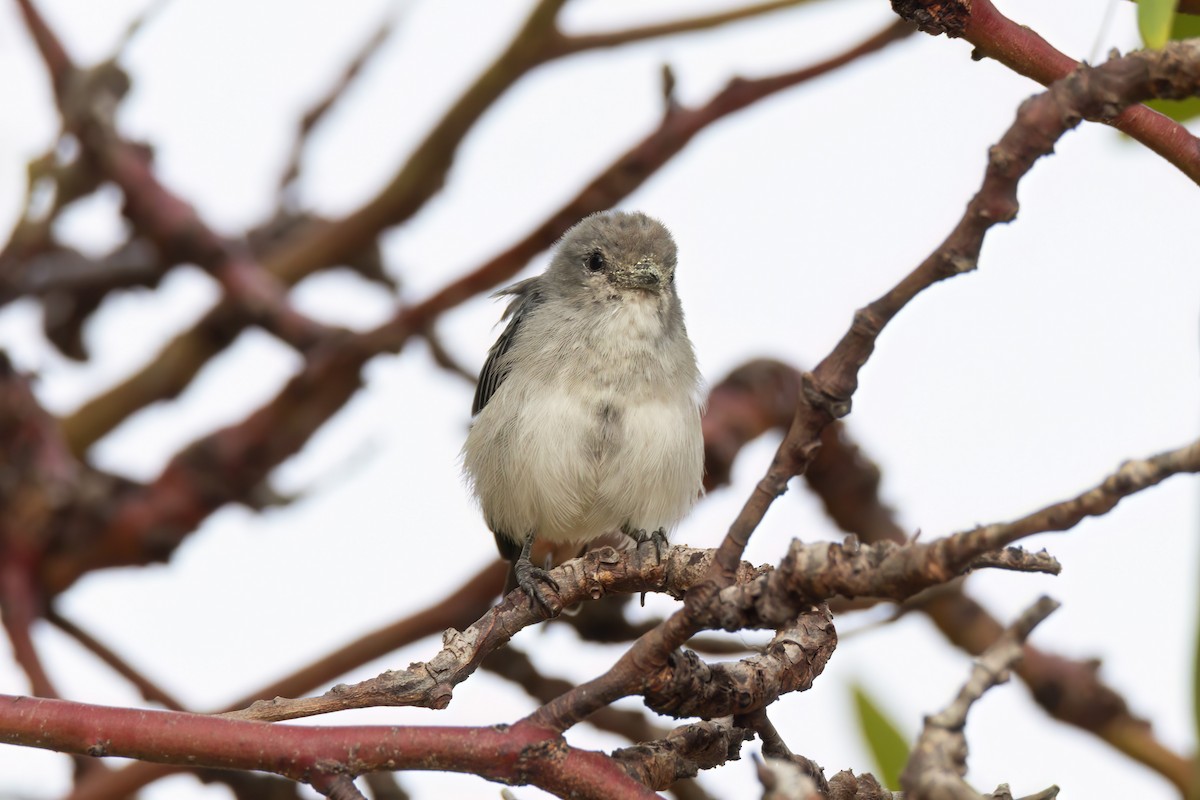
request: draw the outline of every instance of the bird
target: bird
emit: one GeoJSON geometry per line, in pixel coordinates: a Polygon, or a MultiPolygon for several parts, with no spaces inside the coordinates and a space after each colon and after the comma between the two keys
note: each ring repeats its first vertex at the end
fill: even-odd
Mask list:
{"type": "Polygon", "coordinates": [[[489,351],[479,377],[472,408],[473,419],[462,453],[463,470],[502,556],[512,562],[509,590],[518,584],[549,615],[560,587],[546,571],[530,563],[533,540],[581,545],[619,530],[639,544],[652,539],[659,559],[667,533],[689,512],[702,493],[703,445],[700,420],[703,404],[703,385],[676,288],[677,247],[663,223],[640,212],[607,211],[589,215],[570,228],[557,243],[545,272],[502,289],[495,295],[512,297],[501,319],[508,323],[489,351]]]}

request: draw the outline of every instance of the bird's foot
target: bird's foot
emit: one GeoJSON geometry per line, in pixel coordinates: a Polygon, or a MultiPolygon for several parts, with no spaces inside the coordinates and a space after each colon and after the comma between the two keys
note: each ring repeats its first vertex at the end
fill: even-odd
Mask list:
{"type": "Polygon", "coordinates": [[[623,532],[632,538],[638,546],[647,542],[651,542],[654,547],[656,558],[656,562],[661,562],[663,553],[668,547],[668,542],[666,537],[665,530],[661,527],[650,533],[642,529],[633,529],[626,526],[622,528],[623,532]]]}
{"type": "Polygon", "coordinates": [[[533,537],[531,533],[526,539],[519,558],[512,564],[517,585],[529,596],[531,609],[540,608],[544,616],[549,617],[555,616],[563,608],[559,595],[560,587],[547,570],[534,566],[529,558],[533,537]]]}

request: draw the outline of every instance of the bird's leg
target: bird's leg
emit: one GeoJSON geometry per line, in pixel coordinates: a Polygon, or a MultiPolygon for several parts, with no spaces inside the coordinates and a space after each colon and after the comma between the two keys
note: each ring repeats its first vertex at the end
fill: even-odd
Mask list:
{"type": "Polygon", "coordinates": [[[554,615],[555,604],[561,606],[557,596],[560,587],[546,570],[536,567],[532,564],[530,556],[534,535],[531,531],[525,538],[519,557],[512,564],[517,585],[525,591],[530,599],[531,607],[540,606],[548,617],[554,615]],[[549,588],[553,594],[548,596],[542,584],[549,588]]]}
{"type": "Polygon", "coordinates": [[[643,529],[634,529],[627,523],[620,528],[624,533],[632,538],[639,546],[648,541],[653,543],[657,562],[661,562],[663,551],[668,547],[668,543],[664,528],[661,527],[650,533],[643,529]]]}

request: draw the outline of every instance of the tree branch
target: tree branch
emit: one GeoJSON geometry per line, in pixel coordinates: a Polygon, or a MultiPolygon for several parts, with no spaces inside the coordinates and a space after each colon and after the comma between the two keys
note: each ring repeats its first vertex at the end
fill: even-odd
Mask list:
{"type": "Polygon", "coordinates": [[[901,776],[901,786],[916,798],[945,798],[949,800],[980,800],[980,796],[961,779],[966,772],[966,740],[963,732],[970,707],[991,687],[1007,681],[1009,667],[1022,656],[1022,644],[1035,626],[1060,606],[1056,601],[1043,597],[1019,616],[1019,619],[975,663],[970,677],[954,701],[939,713],[926,717],[924,727],[901,776]]]}
{"type": "Polygon", "coordinates": [[[1180,98],[1200,91],[1200,40],[1171,43],[1163,51],[1135,53],[1094,68],[1082,68],[1021,105],[1015,122],[991,150],[983,183],[953,231],[936,250],[886,294],[857,312],[850,329],[811,374],[806,374],[795,417],[766,474],[731,527],[719,549],[713,577],[719,586],[727,583],[751,536],[774,499],[785,491],[790,478],[804,473],[812,462],[826,426],[849,413],[860,370],[867,361],[883,328],[918,294],[938,282],[975,269],[986,233],[996,224],[1010,221],[1017,215],[1017,184],[1039,158],[1052,152],[1055,141],[1085,118],[1111,119],[1124,108],[1152,96],[1180,98]]]}
{"type": "Polygon", "coordinates": [[[703,769],[709,769],[739,758],[742,743],[753,738],[753,732],[730,724],[726,721],[703,721],[679,727],[671,731],[664,738],[613,751],[612,757],[638,782],[653,789],[660,790],[668,788],[678,780],[694,777],[703,769]]]}
{"type": "Polygon", "coordinates": [[[658,796],[628,776],[613,760],[602,754],[572,748],[555,734],[521,723],[505,728],[490,727],[474,728],[432,726],[326,727],[275,725],[176,712],[113,708],[56,700],[0,695],[0,742],[97,757],[118,756],[165,764],[264,771],[307,783],[326,786],[339,775],[355,775],[378,770],[416,769],[466,772],[503,783],[531,784],[560,795],[602,799],[618,794],[632,798],[652,798],[658,796]]]}
{"type": "Polygon", "coordinates": [[[573,54],[599,48],[608,48],[655,38],[705,30],[748,19],[776,11],[798,6],[811,0],[770,0],[707,15],[616,31],[590,34],[563,35],[558,45],[558,54],[573,54]]]}
{"type": "MultiPolygon", "coordinates": [[[[124,195],[123,213],[143,236],[152,241],[169,262],[193,262],[210,272],[221,284],[228,299],[246,319],[263,327],[304,353],[319,341],[338,333],[305,317],[291,306],[286,287],[251,256],[247,248],[235,246],[215,233],[189,204],[167,189],[153,174],[148,149],[122,139],[116,130],[112,116],[121,95],[114,95],[108,82],[75,80],[78,74],[58,40],[30,0],[21,0],[21,9],[52,76],[64,128],[74,134],[86,152],[86,158],[103,176],[118,186],[124,195]]],[[[127,81],[120,84],[123,94],[127,81]]]]}
{"type": "MultiPolygon", "coordinates": [[[[915,22],[926,32],[964,38],[976,47],[973,58],[989,57],[1046,86],[1066,77],[1079,67],[1080,63],[1056,49],[1030,28],[1013,22],[998,11],[990,0],[935,2],[928,0],[893,0],[892,6],[902,18],[915,22]]],[[[1141,142],[1178,168],[1193,181],[1200,183],[1200,141],[1182,125],[1145,106],[1133,105],[1112,116],[1092,119],[1112,126],[1141,142]]]]}

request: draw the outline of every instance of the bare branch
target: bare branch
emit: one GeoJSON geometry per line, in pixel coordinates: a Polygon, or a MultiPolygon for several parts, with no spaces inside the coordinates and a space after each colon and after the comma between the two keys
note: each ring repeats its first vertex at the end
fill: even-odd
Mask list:
{"type": "MultiPolygon", "coordinates": [[[[501,590],[509,566],[508,562],[498,560],[488,565],[440,601],[421,611],[366,634],[289,675],[251,692],[227,706],[227,710],[241,709],[263,698],[298,695],[309,692],[364,664],[412,642],[450,627],[465,626],[485,613],[501,590]]],[[[137,763],[107,775],[97,776],[78,787],[83,796],[71,800],[125,796],[173,771],[159,764],[137,763]]]]}
{"type": "Polygon", "coordinates": [[[880,785],[873,775],[869,774],[857,776],[848,770],[843,770],[833,776],[829,779],[830,787],[829,800],[901,800],[902,795],[888,791],[880,785]]]}
{"type": "Polygon", "coordinates": [[[53,31],[28,0],[20,5],[53,79],[64,126],[75,135],[101,174],[120,188],[125,195],[124,213],[141,233],[155,243],[168,261],[192,261],[212,273],[241,313],[304,352],[317,341],[337,334],[298,313],[289,302],[284,285],[245,251],[234,246],[215,233],[184,200],[168,190],[153,174],[147,149],[124,140],[115,129],[113,113],[121,92],[127,87],[127,79],[114,91],[107,82],[73,80],[75,70],[53,31]]]}
{"type": "Polygon", "coordinates": [[[734,459],[743,447],[769,430],[780,428],[786,431],[794,416],[796,400],[800,393],[801,373],[793,367],[771,359],[755,359],[740,366],[711,388],[702,422],[705,447],[705,490],[710,491],[728,484],[734,459]]]}
{"type": "MultiPolygon", "coordinates": [[[[1015,668],[1037,702],[1055,718],[1093,734],[1117,750],[1162,774],[1183,791],[1190,785],[1193,773],[1191,760],[1171,750],[1156,738],[1148,722],[1133,715],[1123,697],[1100,680],[1097,661],[1068,659],[1025,644],[1025,655],[1015,668]]],[[[885,541],[904,543],[908,537],[879,497],[880,470],[849,437],[839,422],[825,428],[820,451],[805,477],[810,487],[820,496],[827,512],[840,528],[870,543],[885,541]]],[[[960,580],[927,591],[906,602],[900,610],[917,609],[928,615],[950,641],[967,652],[979,655],[1001,635],[1003,628],[988,611],[966,593],[960,580]]],[[[772,370],[783,375],[792,368],[777,364],[772,370]]],[[[774,426],[786,425],[777,413],[774,426]]],[[[1050,516],[1047,509],[1034,515],[1050,516]]]]}
{"type": "Polygon", "coordinates": [[[609,797],[652,798],[657,796],[627,775],[609,756],[572,748],[554,734],[522,723],[505,728],[366,726],[321,727],[273,725],[178,712],[104,707],[58,700],[0,695],[0,738],[2,742],[95,757],[118,756],[165,764],[263,771],[316,785],[329,785],[335,778],[379,770],[416,769],[467,772],[504,783],[532,784],[562,796],[600,799],[609,797]]]}
{"type": "Polygon", "coordinates": [[[740,757],[741,744],[754,738],[750,731],[731,725],[728,720],[700,722],[682,726],[671,731],[664,738],[613,751],[612,757],[639,783],[657,790],[666,789],[679,780],[694,777],[703,769],[710,769],[740,757]]]}
{"type": "Polygon", "coordinates": [[[849,413],[860,370],[867,361],[883,328],[918,294],[938,282],[975,269],[986,233],[996,224],[1013,220],[1018,210],[1016,186],[1039,158],[1052,152],[1055,141],[1085,118],[1111,119],[1125,107],[1152,96],[1180,98],[1200,91],[1200,40],[1172,43],[1160,52],[1138,52],[1097,67],[1080,69],[1022,105],[1016,120],[991,151],[983,183],[953,231],[935,251],[887,293],[856,313],[852,327],[805,380],[795,418],[767,473],[730,528],[720,548],[713,575],[719,586],[728,583],[751,535],[776,497],[784,492],[790,478],[804,473],[813,460],[825,426],[849,413]]]}
{"type": "Polygon", "coordinates": [[[344,94],[366,65],[379,51],[391,35],[393,28],[393,19],[389,17],[382,21],[372,35],[362,46],[325,94],[316,101],[302,116],[280,180],[280,190],[285,191],[299,178],[302,157],[312,132],[344,94]]]}
{"type": "MultiPolygon", "coordinates": [[[[745,714],[767,705],[782,693],[806,689],[823,667],[837,640],[825,609],[812,607],[836,595],[904,598],[953,578],[985,552],[961,534],[931,543],[913,543],[901,547],[889,541],[870,546],[793,542],[778,569],[760,568],[747,575],[748,565],[740,564],[737,582],[718,591],[710,580],[695,585],[692,573],[684,583],[665,588],[674,595],[686,585],[683,608],[637,641],[607,672],[546,704],[529,718],[540,727],[563,731],[621,697],[643,694],[648,706],[661,713],[710,717],[733,713],[745,714]],[[706,665],[693,653],[675,653],[682,642],[702,629],[742,630],[768,627],[780,629],[763,654],[743,660],[737,665],[706,665]]],[[[678,564],[683,558],[692,570],[710,568],[714,560],[705,555],[683,556],[688,549],[677,545],[669,551],[668,564],[678,564]]],[[[1025,556],[1027,570],[1044,571],[1057,565],[1047,555],[1025,556]]],[[[1015,566],[1021,559],[1018,550],[1009,561],[1015,566]]],[[[597,572],[592,579],[603,582],[597,572]]]]}
{"type": "Polygon", "coordinates": [[[329,775],[323,774],[311,779],[311,784],[314,789],[332,800],[366,800],[365,796],[356,787],[352,778],[344,774],[329,775]]]}
{"type": "MultiPolygon", "coordinates": [[[[451,700],[453,687],[472,674],[487,655],[508,641],[517,631],[543,620],[521,591],[515,591],[463,631],[447,630],[443,636],[443,648],[431,661],[414,664],[404,671],[391,671],[355,685],[338,685],[321,697],[290,700],[282,698],[256,702],[247,709],[228,713],[232,718],[277,721],[347,709],[385,705],[412,705],[443,709],[451,700]]],[[[709,560],[706,551],[678,546],[671,547],[661,561],[655,559],[653,547],[645,546],[635,551],[619,553],[611,548],[602,548],[556,567],[551,573],[559,585],[564,608],[615,592],[663,591],[679,595],[701,578],[709,560]]],[[[747,578],[757,572],[747,564],[742,572],[747,578]]]]}
{"type": "MultiPolygon", "coordinates": [[[[516,683],[533,698],[543,703],[547,702],[571,689],[572,684],[564,679],[547,677],[539,672],[529,657],[511,644],[491,652],[481,666],[487,670],[516,683]]],[[[589,718],[590,723],[600,729],[614,733],[634,742],[644,742],[668,737],[669,731],[653,723],[641,712],[608,707],[598,711],[589,718]]]]}
{"type": "Polygon", "coordinates": [[[762,742],[762,753],[765,758],[775,762],[785,761],[797,768],[813,782],[818,792],[823,796],[829,796],[830,786],[821,767],[810,759],[793,753],[786,744],[763,708],[735,718],[735,724],[742,725],[753,729],[762,742]]]}
{"type": "Polygon", "coordinates": [[[464,367],[445,347],[439,335],[432,326],[422,331],[422,337],[428,346],[430,354],[435,364],[444,370],[461,378],[473,386],[476,382],[477,378],[476,374],[464,367]]]}
{"type": "MultiPolygon", "coordinates": [[[[837,638],[828,609],[823,606],[802,610],[791,623],[781,627],[764,652],[735,662],[705,663],[693,651],[685,650],[674,653],[668,658],[667,668],[637,680],[633,675],[624,676],[644,698],[646,705],[657,712],[677,717],[698,717],[706,719],[746,713],[765,708],[784,694],[808,690],[821,673],[836,647],[837,638]]],[[[538,712],[532,718],[538,721],[552,721],[556,730],[565,720],[561,717],[553,718],[554,709],[547,708],[546,713],[538,712]]],[[[615,673],[607,678],[615,683],[620,673],[615,673]]]]}
{"type": "Polygon", "coordinates": [[[71,621],[63,617],[53,609],[48,609],[44,615],[47,621],[67,634],[137,688],[142,697],[148,701],[158,703],[171,710],[184,711],[184,706],[179,701],[131,665],[117,653],[71,621]]]}
{"type": "Polygon", "coordinates": [[[560,54],[572,54],[598,48],[607,48],[649,39],[710,29],[759,16],[776,11],[798,6],[811,0],[770,0],[711,14],[641,27],[609,32],[563,36],[558,46],[560,54]]]}
{"type": "MultiPolygon", "coordinates": [[[[974,59],[989,57],[1046,86],[1066,77],[1082,65],[1055,48],[1029,27],[1015,23],[998,11],[990,0],[956,0],[935,3],[928,0],[893,0],[892,5],[899,15],[920,25],[922,30],[936,35],[943,32],[952,37],[960,36],[975,45],[974,59]]],[[[1181,124],[1145,106],[1133,105],[1116,114],[1087,118],[1111,125],[1144,144],[1174,165],[1195,182],[1200,183],[1200,141],[1181,124]]]]}
{"type": "Polygon", "coordinates": [[[1021,615],[996,643],[976,661],[970,677],[953,702],[939,713],[925,718],[925,725],[901,776],[901,786],[915,798],[942,798],[958,800],[980,800],[980,796],[961,779],[966,772],[967,745],[963,731],[969,709],[989,688],[1007,681],[1009,667],[1021,657],[1023,643],[1033,628],[1057,608],[1060,604],[1044,596],[1021,615]]]}
{"type": "Polygon", "coordinates": [[[366,634],[286,677],[253,691],[229,704],[228,710],[236,710],[263,698],[308,692],[358,667],[423,638],[456,626],[465,626],[485,613],[502,590],[508,567],[508,562],[497,560],[487,565],[444,598],[427,608],[366,634]]]}
{"type": "Polygon", "coordinates": [[[12,647],[13,658],[25,673],[35,694],[46,697],[58,697],[32,638],[32,627],[43,611],[44,593],[38,578],[43,556],[51,542],[55,522],[60,521],[61,498],[72,497],[80,466],[67,454],[51,418],[39,405],[25,376],[17,372],[4,352],[0,350],[0,452],[4,452],[4,463],[0,478],[0,615],[12,647]]]}
{"type": "Polygon", "coordinates": [[[14,551],[11,543],[7,543],[0,557],[0,614],[11,645],[13,658],[26,675],[33,693],[38,696],[52,698],[59,696],[46,671],[31,634],[33,624],[40,615],[40,599],[32,580],[33,564],[30,557],[14,551]]]}
{"type": "Polygon", "coordinates": [[[1185,446],[1143,459],[1127,461],[1115,472],[1094,488],[1074,498],[1054,504],[1012,522],[989,525],[962,535],[974,538],[986,543],[989,549],[997,549],[1034,533],[1068,530],[1087,517],[1100,516],[1112,510],[1122,499],[1156,485],[1176,474],[1200,472],[1200,439],[1185,446]]]}
{"type": "Polygon", "coordinates": [[[790,760],[769,758],[757,764],[758,777],[764,788],[763,800],[825,800],[827,794],[822,792],[815,781],[798,765],[790,760]]]}

